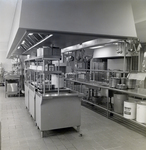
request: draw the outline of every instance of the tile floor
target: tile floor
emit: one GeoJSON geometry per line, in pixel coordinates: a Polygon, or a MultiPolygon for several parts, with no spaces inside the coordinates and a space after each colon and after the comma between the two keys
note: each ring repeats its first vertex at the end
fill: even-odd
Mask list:
{"type": "Polygon", "coordinates": [[[146,150],[146,137],[145,137],[118,124],[82,106],[81,119],[81,131],[83,135],[82,137],[79,137],[79,134],[72,128],[54,131],[49,137],[43,138],[40,137],[40,132],[35,125],[34,121],[33,121],[25,107],[24,101],[24,97],[18,98],[20,97],[13,97],[5,98],[4,93],[4,87],[0,87],[0,119],[2,128],[1,129],[1,140],[2,150],[146,150]]]}

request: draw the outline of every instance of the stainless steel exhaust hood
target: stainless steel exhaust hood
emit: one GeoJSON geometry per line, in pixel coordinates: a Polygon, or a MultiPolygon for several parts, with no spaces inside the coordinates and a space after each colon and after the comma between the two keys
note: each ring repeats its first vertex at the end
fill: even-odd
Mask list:
{"type": "Polygon", "coordinates": [[[61,48],[65,48],[73,45],[80,44],[87,41],[99,38],[107,39],[111,38],[114,39],[118,39],[137,38],[133,16],[132,10],[131,6],[129,2],[123,2],[112,0],[109,3],[107,0],[97,1],[92,1],[84,0],[80,1],[74,0],[70,1],[64,0],[65,1],[51,0],[18,0],[15,16],[13,24],[13,28],[11,34],[8,49],[7,58],[10,58],[11,55],[19,53],[27,54],[31,48],[46,45],[48,46],[53,45],[61,48]],[[54,35],[51,38],[46,38],[50,35],[54,35]]]}

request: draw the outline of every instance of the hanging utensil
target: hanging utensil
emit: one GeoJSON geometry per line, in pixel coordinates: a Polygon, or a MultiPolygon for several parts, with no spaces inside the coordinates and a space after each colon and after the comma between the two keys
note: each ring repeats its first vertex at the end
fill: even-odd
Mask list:
{"type": "Polygon", "coordinates": [[[73,56],[69,56],[68,59],[69,62],[74,61],[74,57],[73,56]]]}
{"type": "Polygon", "coordinates": [[[136,53],[137,53],[137,50],[135,44],[133,44],[133,52],[136,53]]]}
{"type": "Polygon", "coordinates": [[[142,47],[141,43],[139,43],[137,47],[137,52],[139,52],[142,47]]]}
{"type": "Polygon", "coordinates": [[[84,58],[84,62],[86,62],[90,61],[92,57],[90,56],[85,56],[84,58]]]}
{"type": "Polygon", "coordinates": [[[84,56],[85,50],[83,49],[81,50],[80,51],[80,61],[84,61],[84,56]]]}
{"type": "Polygon", "coordinates": [[[117,49],[117,53],[120,54],[122,54],[123,50],[122,52],[122,47],[121,43],[118,43],[117,49]]]}

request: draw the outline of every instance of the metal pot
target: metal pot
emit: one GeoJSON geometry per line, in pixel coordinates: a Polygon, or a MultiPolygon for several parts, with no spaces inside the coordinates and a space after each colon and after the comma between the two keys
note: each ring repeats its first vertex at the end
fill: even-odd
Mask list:
{"type": "Polygon", "coordinates": [[[120,78],[112,77],[110,79],[109,86],[115,88],[117,84],[121,83],[120,82],[120,78]]]}
{"type": "Polygon", "coordinates": [[[123,109],[124,101],[127,100],[127,95],[121,94],[114,94],[114,112],[121,114],[123,114],[123,109]]]}
{"type": "Polygon", "coordinates": [[[117,74],[115,74],[117,78],[121,78],[121,73],[117,72],[115,73],[117,74]]]}
{"type": "Polygon", "coordinates": [[[123,78],[125,77],[121,78],[121,84],[126,84],[127,82],[127,78],[123,78]]]}
{"type": "Polygon", "coordinates": [[[127,85],[129,89],[134,89],[136,85],[136,79],[127,79],[127,85]]]}
{"type": "Polygon", "coordinates": [[[126,90],[127,89],[127,85],[125,84],[118,84],[117,83],[116,88],[122,90],[126,90]]]}
{"type": "Polygon", "coordinates": [[[54,71],[55,69],[55,65],[53,64],[49,64],[48,67],[49,72],[50,71],[54,71]]]}
{"type": "Polygon", "coordinates": [[[105,81],[109,82],[108,81],[110,80],[111,74],[110,72],[107,72],[105,76],[105,81]]]}

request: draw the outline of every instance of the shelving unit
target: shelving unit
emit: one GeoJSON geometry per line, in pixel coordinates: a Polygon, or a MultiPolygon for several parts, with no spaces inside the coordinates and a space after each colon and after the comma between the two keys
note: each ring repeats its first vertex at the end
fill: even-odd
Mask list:
{"type": "MultiPolygon", "coordinates": [[[[140,98],[141,100],[145,100],[146,99],[146,95],[145,94],[140,92],[139,89],[134,89],[122,90],[114,88],[109,87],[108,85],[104,85],[100,82],[94,82],[94,83],[91,81],[86,81],[86,82],[73,79],[65,79],[67,83],[68,81],[69,83],[68,85],[66,82],[67,87],[72,89],[73,90],[84,93],[85,96],[84,96],[82,100],[83,103],[86,103],[90,105],[95,107],[96,108],[100,109],[102,111],[96,111],[102,114],[108,118],[114,120],[118,122],[118,120],[124,120],[123,126],[124,125],[133,128],[137,131],[146,136],[146,134],[144,134],[146,129],[146,124],[137,122],[136,120],[124,118],[124,116],[123,115],[116,112],[114,112],[113,108],[113,104],[111,102],[111,95],[109,95],[109,93],[113,93],[111,94],[117,93],[126,94],[133,97],[140,98]],[[108,92],[108,95],[105,103],[103,104],[105,105],[100,104],[89,99],[88,100],[86,95],[85,95],[85,91],[83,89],[83,86],[85,86],[90,89],[94,89],[97,90],[98,88],[107,90],[108,92]],[[82,89],[79,90],[74,88],[76,84],[80,85],[80,89],[81,87],[82,89]],[[141,129],[141,130],[139,129],[140,127],[141,129]],[[127,121],[127,125],[126,123],[127,121]]],[[[90,108],[93,109],[93,108],[94,107],[90,108]]]]}
{"type": "Polygon", "coordinates": [[[16,72],[20,72],[19,71],[21,68],[21,63],[20,62],[18,63],[13,63],[12,66],[12,70],[16,72]]]}
{"type": "MultiPolygon", "coordinates": [[[[109,119],[115,122],[116,122],[121,125],[127,127],[125,128],[129,128],[129,129],[134,131],[144,136],[146,136],[146,124],[142,124],[137,122],[136,120],[128,119],[124,118],[121,114],[118,114],[114,112],[109,110],[108,115],[109,113],[108,118],[109,119]]],[[[101,115],[105,117],[107,117],[107,110],[102,108],[103,107],[99,107],[99,105],[93,103],[87,100],[82,100],[82,105],[101,115]]]]}
{"type": "MultiPolygon", "coordinates": [[[[32,62],[33,62],[37,64],[36,67],[37,68],[38,67],[38,63],[41,62],[42,62],[42,69],[40,70],[41,69],[37,70],[38,69],[32,69],[28,68],[27,70],[31,70],[29,71],[36,73],[38,75],[40,75],[40,73],[43,77],[42,82],[43,80],[43,85],[45,85],[44,81],[45,81],[47,75],[50,81],[51,77],[49,76],[52,74],[58,74],[59,75],[63,72],[59,71],[59,66],[57,71],[56,69],[55,71],[55,68],[51,71],[48,70],[48,66],[46,71],[45,66],[46,64],[47,66],[47,61],[54,61],[55,60],[56,61],[60,61],[60,57],[55,57],[49,58],[37,57],[39,58],[35,57],[37,58],[33,58],[25,60],[26,63],[27,61],[31,63],[32,62]]],[[[43,92],[45,95],[45,93],[44,89],[46,88],[43,88],[43,92]]],[[[51,63],[48,65],[52,65],[52,62],[51,63]]],[[[58,90],[59,92],[59,89],[58,90]]]]}
{"type": "MultiPolygon", "coordinates": [[[[81,119],[81,112],[80,108],[81,102],[81,94],[77,93],[65,88],[59,88],[61,87],[60,82],[60,76],[62,73],[60,70],[60,68],[61,50],[60,49],[60,54],[56,55],[48,56],[45,55],[41,57],[35,57],[28,59],[25,60],[26,68],[25,70],[27,75],[24,75],[29,78],[27,79],[25,85],[26,89],[26,94],[25,101],[26,107],[29,110],[30,114],[36,123],[41,132],[41,136],[43,137],[44,136],[44,132],[49,130],[76,126],[79,132],[79,130],[81,122],[80,117],[81,119]],[[53,75],[55,75],[59,77],[55,79],[58,79],[57,84],[58,82],[57,88],[53,88],[52,81],[53,75]],[[57,62],[57,67],[52,63],[53,61],[57,62]],[[48,88],[46,88],[46,80],[48,84],[48,88]],[[77,110],[74,112],[75,108],[77,110]],[[29,77],[28,76],[29,73],[29,77]]],[[[31,51],[30,49],[29,52],[31,51]]]]}
{"type": "MultiPolygon", "coordinates": [[[[47,94],[46,93],[46,89],[45,84],[46,77],[48,77],[49,82],[49,92],[51,89],[51,74],[56,74],[60,75],[61,73],[62,72],[58,70],[50,71],[45,70],[45,66],[48,60],[50,61],[54,60],[56,61],[60,61],[60,56],[56,57],[48,58],[40,57],[36,57],[25,60],[25,64],[26,63],[30,64],[28,65],[26,71],[28,71],[30,78],[29,84],[27,84],[25,85],[26,89],[26,98],[27,96],[29,97],[25,99],[25,104],[34,120],[36,120],[36,109],[35,104],[36,106],[36,101],[35,96],[36,98],[36,92],[39,91],[41,92],[41,90],[43,95],[47,94]],[[38,63],[42,62],[42,70],[30,69],[30,65],[32,62],[36,64],[36,67],[38,67],[38,63]],[[40,84],[37,79],[40,75],[40,84]],[[39,87],[39,84],[43,86],[39,87]]],[[[59,87],[58,89],[58,95],[59,93],[59,87]]]]}

